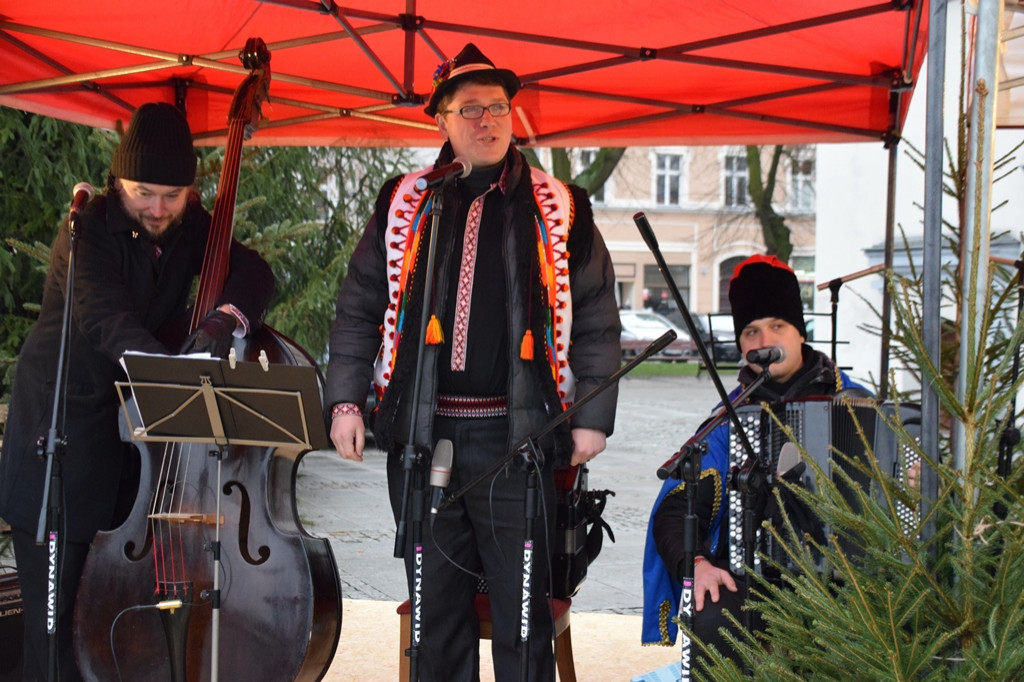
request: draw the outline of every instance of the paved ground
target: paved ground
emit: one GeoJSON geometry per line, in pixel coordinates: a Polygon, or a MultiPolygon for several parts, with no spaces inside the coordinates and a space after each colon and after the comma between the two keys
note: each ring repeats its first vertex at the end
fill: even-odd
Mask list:
{"type": "MultiPolygon", "coordinates": [[[[660,486],[655,470],[690,436],[718,400],[712,381],[704,377],[625,377],[621,382],[615,434],[609,439],[608,448],[590,466],[590,488],[614,490],[603,515],[615,534],[614,544],[606,538],[600,555],[589,569],[587,580],[574,600],[574,612],[640,615],[642,608],[641,559],[651,504],[660,486]]],[[[345,599],[399,601],[407,598],[401,562],[394,557],[394,528],[387,500],[384,455],[379,451],[368,452],[363,463],[344,462],[332,451],[309,452],[302,461],[297,486],[297,498],[302,520],[310,534],[330,538],[340,572],[345,599]]]]}
{"type": "MultiPolygon", "coordinates": [[[[602,552],[590,569],[586,582],[573,601],[571,632],[577,679],[583,682],[623,681],[678,661],[679,648],[640,646],[640,622],[642,591],[640,567],[650,506],[660,485],[655,471],[690,436],[718,400],[712,383],[707,376],[697,377],[624,378],[621,382],[616,430],[605,451],[591,464],[590,487],[615,491],[608,501],[604,517],[612,527],[617,542],[605,540],[602,552]]],[[[338,650],[323,682],[394,682],[407,660],[400,657],[398,618],[394,609],[406,596],[401,561],[393,557],[394,529],[387,497],[383,453],[369,451],[363,463],[344,462],[332,450],[308,453],[301,462],[296,492],[301,518],[311,535],[329,538],[338,564],[344,599],[342,630],[338,650]]],[[[494,680],[486,641],[481,644],[481,680],[494,680]]]]}

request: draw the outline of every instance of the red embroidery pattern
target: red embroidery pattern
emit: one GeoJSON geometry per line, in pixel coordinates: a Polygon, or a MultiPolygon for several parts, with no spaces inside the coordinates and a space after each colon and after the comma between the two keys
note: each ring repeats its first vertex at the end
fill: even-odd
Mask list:
{"type": "Polygon", "coordinates": [[[452,334],[452,343],[451,366],[452,371],[465,371],[467,342],[479,231],[485,198],[496,185],[492,185],[486,192],[475,199],[469,208],[465,230],[462,256],[456,300],[455,313],[452,334]]]}
{"type": "MultiPolygon", "coordinates": [[[[572,303],[569,282],[567,241],[574,216],[572,197],[566,186],[537,169],[531,169],[533,192],[537,206],[538,254],[542,270],[540,284],[548,293],[545,338],[548,360],[564,406],[572,403],[575,396],[575,377],[569,364],[572,303]]],[[[418,236],[428,216],[430,192],[424,194],[414,190],[415,180],[427,170],[405,175],[393,194],[388,222],[389,233],[386,245],[388,267],[389,307],[381,326],[383,334],[382,347],[375,364],[374,381],[379,400],[391,379],[391,373],[401,336],[405,301],[415,252],[419,245],[418,236]]],[[[468,279],[471,290],[472,275],[468,279]]],[[[468,306],[465,319],[468,324],[468,306]]]]}

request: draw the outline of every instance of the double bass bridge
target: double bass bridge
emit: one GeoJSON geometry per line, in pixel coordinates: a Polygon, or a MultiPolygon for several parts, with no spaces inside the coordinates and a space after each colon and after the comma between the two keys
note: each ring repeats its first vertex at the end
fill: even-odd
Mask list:
{"type": "Polygon", "coordinates": [[[212,526],[217,525],[224,526],[226,522],[226,518],[223,514],[218,517],[216,514],[179,512],[177,513],[155,513],[148,515],[148,518],[153,521],[179,525],[188,524],[198,524],[212,526]]]}

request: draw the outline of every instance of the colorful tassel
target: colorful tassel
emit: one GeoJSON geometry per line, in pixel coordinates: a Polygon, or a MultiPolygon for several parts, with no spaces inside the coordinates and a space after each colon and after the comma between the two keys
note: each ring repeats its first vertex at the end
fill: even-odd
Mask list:
{"type": "Polygon", "coordinates": [[[523,337],[521,344],[520,355],[521,359],[528,360],[534,360],[534,342],[532,332],[531,330],[527,329],[523,337]]]}
{"type": "Polygon", "coordinates": [[[428,345],[438,345],[442,343],[444,339],[441,325],[436,315],[432,314],[428,323],[425,340],[428,345]]]}

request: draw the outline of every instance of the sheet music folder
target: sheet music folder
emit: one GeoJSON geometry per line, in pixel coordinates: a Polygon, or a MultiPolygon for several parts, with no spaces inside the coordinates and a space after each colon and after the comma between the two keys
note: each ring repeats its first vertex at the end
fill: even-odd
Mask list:
{"type": "Polygon", "coordinates": [[[313,366],[264,365],[252,362],[238,362],[195,356],[162,356],[128,352],[122,355],[121,361],[130,381],[115,383],[133,440],[169,442],[202,442],[239,445],[274,446],[310,450],[328,448],[317,372],[313,366]],[[133,398],[135,409],[129,410],[129,401],[133,398]]]}

